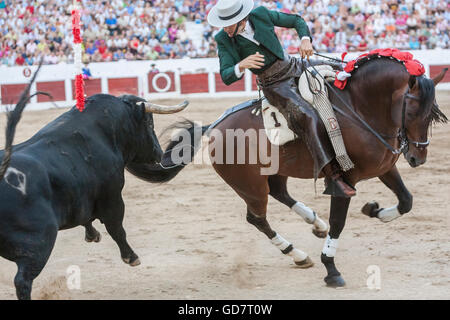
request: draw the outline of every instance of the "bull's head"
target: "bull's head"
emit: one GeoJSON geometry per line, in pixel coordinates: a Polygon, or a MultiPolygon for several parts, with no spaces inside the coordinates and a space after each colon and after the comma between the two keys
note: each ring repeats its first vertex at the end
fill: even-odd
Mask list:
{"type": "Polygon", "coordinates": [[[141,140],[139,149],[133,160],[134,163],[160,163],[163,153],[160,145],[154,130],[154,125],[153,114],[171,114],[179,112],[185,109],[190,104],[186,101],[178,105],[172,106],[164,106],[140,100],[135,104],[141,108],[140,114],[143,116],[143,122],[141,119],[141,130],[143,139],[141,140]]]}

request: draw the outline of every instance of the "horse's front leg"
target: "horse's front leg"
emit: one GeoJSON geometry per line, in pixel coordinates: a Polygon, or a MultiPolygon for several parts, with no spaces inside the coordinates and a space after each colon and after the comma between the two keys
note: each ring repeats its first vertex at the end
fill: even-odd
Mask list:
{"type": "Polygon", "coordinates": [[[378,178],[390,189],[395,193],[399,201],[398,205],[387,209],[380,208],[378,203],[376,202],[367,203],[362,209],[362,212],[370,217],[375,217],[386,223],[391,221],[410,211],[412,207],[413,200],[412,196],[404,184],[396,166],[395,165],[392,169],[385,174],[378,178]]]}
{"type": "Polygon", "coordinates": [[[335,265],[334,260],[338,246],[338,239],[344,227],[350,202],[350,198],[336,197],[331,197],[330,215],[329,220],[330,230],[328,234],[322,251],[321,260],[327,270],[327,276],[323,279],[329,287],[341,287],[345,286],[345,282],[335,265]]]}

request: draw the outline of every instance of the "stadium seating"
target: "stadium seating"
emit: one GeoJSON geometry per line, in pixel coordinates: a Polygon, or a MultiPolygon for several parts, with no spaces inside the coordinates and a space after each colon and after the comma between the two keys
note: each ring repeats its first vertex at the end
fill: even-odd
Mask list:
{"type": "MultiPolygon", "coordinates": [[[[93,62],[125,60],[147,60],[216,57],[216,47],[213,37],[218,30],[210,27],[206,22],[207,13],[214,4],[215,0],[145,0],[131,1],[115,0],[105,1],[83,0],[82,20],[84,43],[84,62],[93,62]]],[[[449,48],[449,33],[450,5],[447,0],[426,0],[422,1],[406,0],[278,0],[256,0],[254,5],[262,5],[274,10],[301,15],[309,25],[316,50],[323,52],[368,51],[376,48],[393,47],[403,50],[449,48]]],[[[71,63],[73,59],[71,28],[71,0],[0,0],[0,65],[36,65],[42,56],[45,64],[71,63]]],[[[286,51],[292,54],[298,52],[300,42],[294,31],[281,28],[275,30],[286,51]]]]}

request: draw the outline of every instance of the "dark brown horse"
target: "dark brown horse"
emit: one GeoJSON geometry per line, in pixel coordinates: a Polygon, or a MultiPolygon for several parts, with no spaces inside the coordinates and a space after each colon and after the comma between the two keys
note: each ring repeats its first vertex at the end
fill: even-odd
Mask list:
{"type": "MultiPolygon", "coordinates": [[[[447,122],[447,118],[439,109],[435,101],[435,85],[442,80],[446,70],[433,79],[411,76],[402,63],[386,58],[371,60],[359,66],[344,90],[330,91],[330,100],[341,112],[336,113],[342,132],[347,151],[356,167],[347,172],[345,178],[354,186],[360,181],[377,177],[390,189],[395,193],[399,201],[397,206],[387,209],[379,208],[378,203],[367,203],[361,211],[371,217],[376,217],[385,222],[389,222],[411,210],[413,201],[411,193],[407,190],[395,165],[401,153],[394,154],[360,123],[352,113],[347,110],[338,95],[365,121],[395,149],[399,150],[400,146],[399,134],[403,122],[405,147],[403,153],[411,167],[416,167],[425,163],[427,155],[428,131],[432,122],[447,122]]],[[[245,164],[221,164],[213,161],[213,167],[247,204],[247,220],[263,233],[284,253],[292,256],[296,264],[302,267],[308,267],[313,264],[305,252],[296,249],[272,229],[267,220],[267,204],[269,195],[286,205],[314,226],[312,231],[319,237],[327,237],[320,259],[327,269],[326,284],[333,287],[344,286],[345,282],[336,268],[334,261],[338,239],[344,227],[350,202],[350,198],[331,197],[331,204],[329,220],[330,228],[327,236],[327,225],[309,208],[292,198],[288,193],[286,185],[288,177],[307,179],[313,179],[313,161],[305,144],[298,139],[279,147],[279,169],[276,174],[266,175],[261,174],[261,169],[267,167],[260,158],[252,165],[248,159],[252,149],[271,144],[267,141],[262,141],[260,137],[256,144],[247,139],[245,145],[247,151],[245,164]]],[[[263,129],[262,117],[252,114],[253,108],[245,108],[230,115],[215,125],[216,133],[210,143],[214,142],[214,147],[210,149],[212,158],[216,159],[219,151],[225,159],[230,150],[227,146],[236,145],[237,136],[227,135],[227,131],[263,129]]],[[[150,176],[155,177],[155,171],[159,172],[160,181],[171,180],[184,166],[174,166],[165,169],[152,166],[128,166],[135,174],[145,179],[150,176]]],[[[173,150],[180,143],[176,141],[169,145],[168,150],[173,150]]],[[[191,144],[197,141],[191,136],[191,144]]],[[[236,149],[234,153],[230,158],[236,158],[236,149]]],[[[193,127],[189,129],[192,135],[193,127]]]]}

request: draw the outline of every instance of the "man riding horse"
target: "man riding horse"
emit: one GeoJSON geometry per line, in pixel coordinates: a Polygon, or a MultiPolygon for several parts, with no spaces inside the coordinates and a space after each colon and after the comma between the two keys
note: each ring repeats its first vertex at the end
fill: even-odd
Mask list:
{"type": "Polygon", "coordinates": [[[327,187],[324,193],[342,197],[353,197],[356,193],[355,189],[344,181],[342,171],[336,160],[332,145],[322,121],[312,106],[301,97],[296,82],[309,63],[302,62],[303,58],[309,58],[313,53],[309,28],[303,19],[299,15],[287,14],[269,10],[262,6],[253,9],[254,5],[253,0],[219,0],[217,4],[212,8],[208,16],[208,22],[213,26],[223,28],[215,37],[218,47],[220,62],[220,71],[223,82],[228,85],[241,79],[246,69],[257,75],[258,81],[267,100],[280,111],[287,120],[290,129],[305,142],[314,160],[315,167],[314,174],[316,179],[321,171],[326,177],[325,182],[327,187]],[[285,53],[274,31],[275,26],[295,29],[301,39],[300,51],[301,59],[291,57],[285,53]]]}

